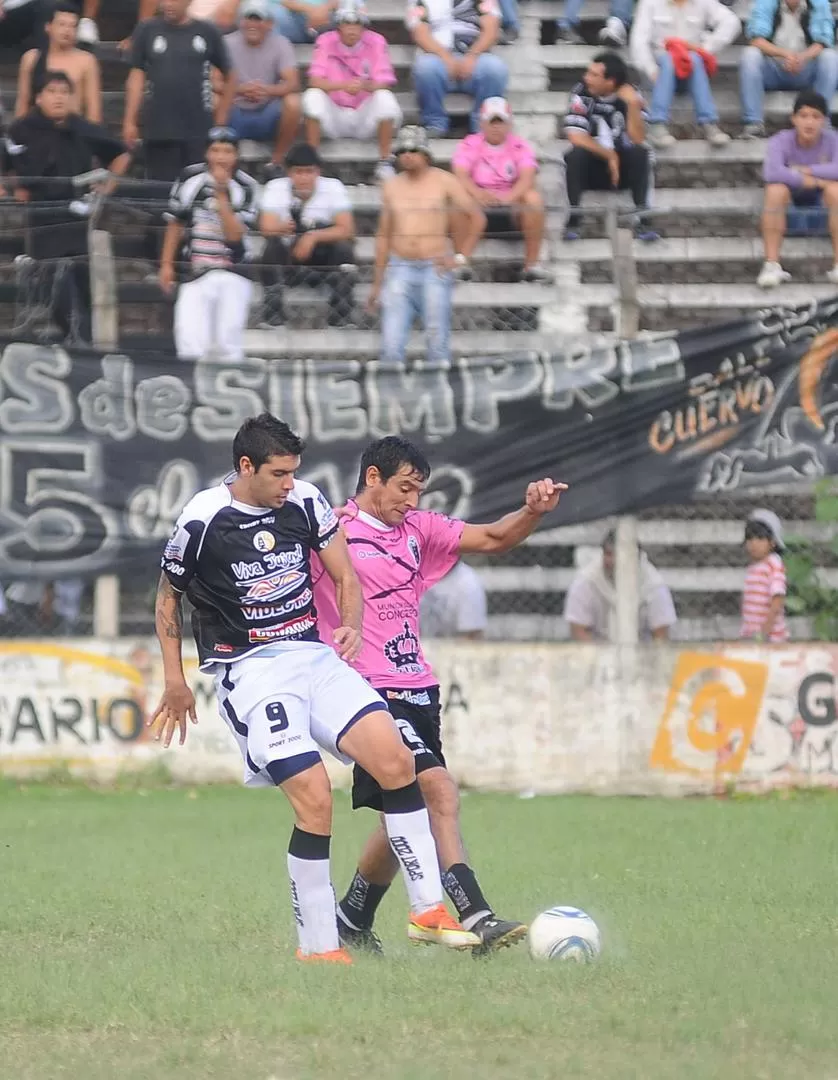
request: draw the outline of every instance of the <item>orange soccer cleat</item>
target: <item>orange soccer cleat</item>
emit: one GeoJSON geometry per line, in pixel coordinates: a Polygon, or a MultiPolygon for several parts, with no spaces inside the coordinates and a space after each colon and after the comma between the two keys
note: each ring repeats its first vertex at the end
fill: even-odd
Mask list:
{"type": "Polygon", "coordinates": [[[296,958],[300,961],[306,963],[324,963],[348,965],[353,965],[353,960],[349,953],[343,948],[322,953],[313,953],[305,954],[299,948],[296,952],[296,958]]]}
{"type": "Polygon", "coordinates": [[[449,913],[444,905],[441,903],[419,914],[411,914],[408,926],[408,937],[413,943],[439,944],[455,950],[469,950],[481,945],[481,940],[477,935],[465,930],[449,913]]]}

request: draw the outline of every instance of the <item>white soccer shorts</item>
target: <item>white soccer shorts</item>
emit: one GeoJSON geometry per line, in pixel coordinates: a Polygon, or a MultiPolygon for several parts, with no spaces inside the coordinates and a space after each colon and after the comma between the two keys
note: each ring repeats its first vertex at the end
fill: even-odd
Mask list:
{"type": "Polygon", "coordinates": [[[328,139],[348,138],[360,140],[372,139],[383,121],[392,120],[396,129],[401,125],[402,113],[395,96],[390,90],[382,89],[376,91],[357,108],[339,107],[326,92],[317,88],[310,88],[303,93],[302,106],[304,116],[320,121],[322,135],[328,139]]]}
{"type": "Polygon", "coordinates": [[[248,657],[217,667],[215,683],[219,712],[234,735],[244,762],[244,783],[250,786],[278,785],[319,761],[321,747],[348,765],[352,761],[337,749],[341,738],[360,718],[374,711],[388,711],[383,699],[356,671],[338,657],[331,647],[317,642],[290,642],[272,645],[248,657]]]}

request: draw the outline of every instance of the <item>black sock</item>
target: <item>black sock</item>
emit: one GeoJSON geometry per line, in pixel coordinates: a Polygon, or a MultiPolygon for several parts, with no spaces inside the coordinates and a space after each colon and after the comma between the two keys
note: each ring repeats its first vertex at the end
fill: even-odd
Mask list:
{"type": "Polygon", "coordinates": [[[457,910],[461,922],[467,930],[466,921],[472,925],[483,915],[492,914],[492,909],[482,892],[473,871],[465,864],[454,864],[441,875],[443,887],[457,910]]]}
{"type": "Polygon", "coordinates": [[[359,930],[371,929],[377,909],[390,885],[371,884],[363,876],[357,869],[345,895],[338,904],[339,914],[349,926],[359,930]]]}

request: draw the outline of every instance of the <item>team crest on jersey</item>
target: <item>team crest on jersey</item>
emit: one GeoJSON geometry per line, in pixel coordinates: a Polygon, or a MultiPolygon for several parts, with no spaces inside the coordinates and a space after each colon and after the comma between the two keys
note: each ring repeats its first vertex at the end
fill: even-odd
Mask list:
{"type": "Polygon", "coordinates": [[[205,39],[199,35],[197,35],[193,38],[192,43],[193,47],[196,52],[202,53],[206,52],[207,46],[205,39]]]}
{"type": "Polygon", "coordinates": [[[167,50],[167,42],[164,36],[158,35],[155,38],[152,44],[152,52],[159,54],[164,54],[167,50]]]}
{"type": "Polygon", "coordinates": [[[253,535],[253,545],[258,552],[265,553],[272,551],[276,543],[274,535],[270,532],[266,530],[261,530],[253,535]]]}
{"type": "Polygon", "coordinates": [[[408,537],[407,543],[407,547],[415,566],[418,570],[420,563],[420,551],[417,539],[412,535],[408,537]]]}
{"type": "Polygon", "coordinates": [[[306,573],[296,570],[283,570],[248,583],[238,582],[239,587],[245,589],[241,601],[243,605],[262,604],[268,604],[289,595],[306,582],[306,573]]]}
{"type": "Polygon", "coordinates": [[[419,641],[410,628],[409,624],[406,620],[403,624],[403,633],[388,640],[383,647],[383,651],[386,658],[397,672],[421,674],[424,669],[419,662],[419,641]]]}

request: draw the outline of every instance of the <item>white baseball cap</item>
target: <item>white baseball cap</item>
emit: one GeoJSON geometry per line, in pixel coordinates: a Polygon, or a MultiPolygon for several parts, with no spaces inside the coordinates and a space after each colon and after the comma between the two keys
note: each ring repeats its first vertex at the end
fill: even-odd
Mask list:
{"type": "Polygon", "coordinates": [[[239,10],[239,17],[244,18],[256,18],[267,21],[273,19],[271,9],[267,0],[243,0],[239,10]]]}
{"type": "Polygon", "coordinates": [[[480,120],[500,119],[507,121],[511,119],[511,110],[508,101],[499,95],[485,99],[480,108],[480,120]]]}
{"type": "Polygon", "coordinates": [[[783,526],[777,514],[772,510],[765,508],[758,508],[751,512],[747,520],[760,523],[769,529],[778,550],[784,550],[783,531],[783,526]]]}

